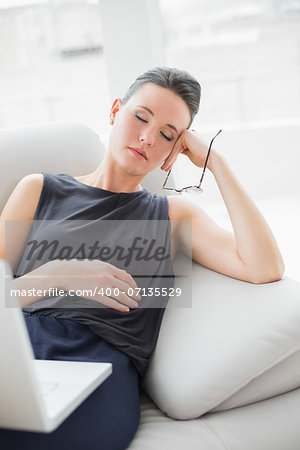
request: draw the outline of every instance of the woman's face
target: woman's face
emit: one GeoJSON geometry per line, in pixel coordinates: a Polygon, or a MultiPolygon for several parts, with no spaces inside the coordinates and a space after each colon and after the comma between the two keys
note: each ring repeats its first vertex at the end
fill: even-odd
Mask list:
{"type": "Polygon", "coordinates": [[[123,105],[120,99],[116,100],[112,107],[110,116],[113,127],[110,137],[109,144],[109,151],[111,155],[119,165],[129,173],[136,175],[145,175],[156,168],[160,166],[170,153],[176,141],[183,131],[189,126],[190,120],[190,115],[188,107],[181,98],[168,89],[156,85],[152,83],[148,83],[144,85],[123,105]]]}

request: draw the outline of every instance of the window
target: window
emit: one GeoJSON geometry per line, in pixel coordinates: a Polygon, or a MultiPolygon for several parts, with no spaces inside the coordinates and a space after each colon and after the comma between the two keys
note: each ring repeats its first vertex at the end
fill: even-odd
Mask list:
{"type": "Polygon", "coordinates": [[[251,122],[282,121],[300,118],[300,0],[248,0],[241,2],[237,0],[218,0],[213,2],[192,0],[160,0],[165,30],[167,65],[181,67],[192,73],[202,84],[202,102],[196,125],[202,126],[217,125],[212,129],[217,130],[220,124],[243,124],[251,122]]]}
{"type": "Polygon", "coordinates": [[[79,121],[91,126],[100,134],[105,133],[107,125],[104,120],[108,115],[110,103],[107,86],[106,72],[103,54],[103,44],[99,6],[97,0],[0,0],[0,95],[1,99],[0,128],[4,128],[40,122],[55,121],[79,121]]]}

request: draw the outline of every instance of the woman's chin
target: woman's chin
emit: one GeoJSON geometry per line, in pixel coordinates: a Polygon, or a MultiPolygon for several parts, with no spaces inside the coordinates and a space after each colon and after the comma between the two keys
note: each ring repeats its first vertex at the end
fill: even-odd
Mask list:
{"type": "Polygon", "coordinates": [[[133,176],[142,177],[144,178],[148,173],[148,172],[143,171],[136,169],[128,167],[126,168],[124,167],[125,171],[126,170],[129,175],[133,176]]]}
{"type": "Polygon", "coordinates": [[[120,166],[129,174],[133,176],[146,176],[149,172],[148,168],[142,167],[142,164],[140,164],[134,161],[128,161],[127,157],[126,159],[125,157],[124,160],[119,161],[120,166]]]}

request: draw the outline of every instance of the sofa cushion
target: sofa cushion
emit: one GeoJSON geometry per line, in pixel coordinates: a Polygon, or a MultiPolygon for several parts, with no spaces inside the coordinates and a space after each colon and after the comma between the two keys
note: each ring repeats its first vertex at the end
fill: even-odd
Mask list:
{"type": "MultiPolygon", "coordinates": [[[[206,269],[193,262],[193,297],[192,308],[167,308],[164,317],[156,349],[151,360],[144,382],[144,388],[153,400],[168,416],[179,419],[190,419],[198,417],[222,404],[231,397],[230,408],[278,394],[283,391],[277,377],[272,377],[270,369],[297,352],[300,348],[300,284],[287,278],[273,283],[256,285],[233,279],[206,269]],[[268,389],[262,389],[257,398],[257,391],[249,389],[244,399],[241,395],[241,390],[258,377],[268,371],[268,389]],[[236,404],[232,396],[240,391],[236,404]]],[[[299,369],[289,381],[289,389],[300,386],[299,369]]],[[[175,286],[180,286],[181,280],[177,278],[175,286]]]]}
{"type": "Polygon", "coordinates": [[[0,155],[1,159],[0,172],[0,178],[2,183],[2,187],[0,197],[0,211],[2,210],[10,194],[21,178],[31,173],[40,172],[69,173],[75,175],[81,175],[93,171],[104,155],[104,147],[96,133],[89,128],[83,125],[74,123],[62,122],[60,123],[50,123],[24,126],[0,131],[0,155]],[[13,165],[14,170],[10,170],[13,165]]]}
{"type": "Polygon", "coordinates": [[[282,393],[288,392],[300,385],[300,349],[261,375],[254,379],[239,391],[210,411],[221,411],[247,405],[251,403],[260,401],[266,398],[269,398],[282,393]]]}
{"type": "Polygon", "coordinates": [[[184,449],[193,450],[299,450],[300,430],[298,424],[299,420],[300,388],[291,392],[245,407],[219,413],[208,413],[197,419],[185,421],[179,421],[166,417],[145,395],[141,395],[141,419],[136,435],[127,450],[180,450],[184,449]]]}

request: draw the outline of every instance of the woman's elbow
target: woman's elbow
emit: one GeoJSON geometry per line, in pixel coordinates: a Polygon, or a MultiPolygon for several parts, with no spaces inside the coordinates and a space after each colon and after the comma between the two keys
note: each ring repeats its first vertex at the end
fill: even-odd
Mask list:
{"type": "Polygon", "coordinates": [[[262,270],[258,273],[254,274],[250,281],[251,283],[256,284],[263,284],[275,282],[281,280],[284,274],[285,270],[285,265],[283,259],[280,259],[277,263],[271,266],[269,266],[267,271],[263,270],[262,270]]]}

